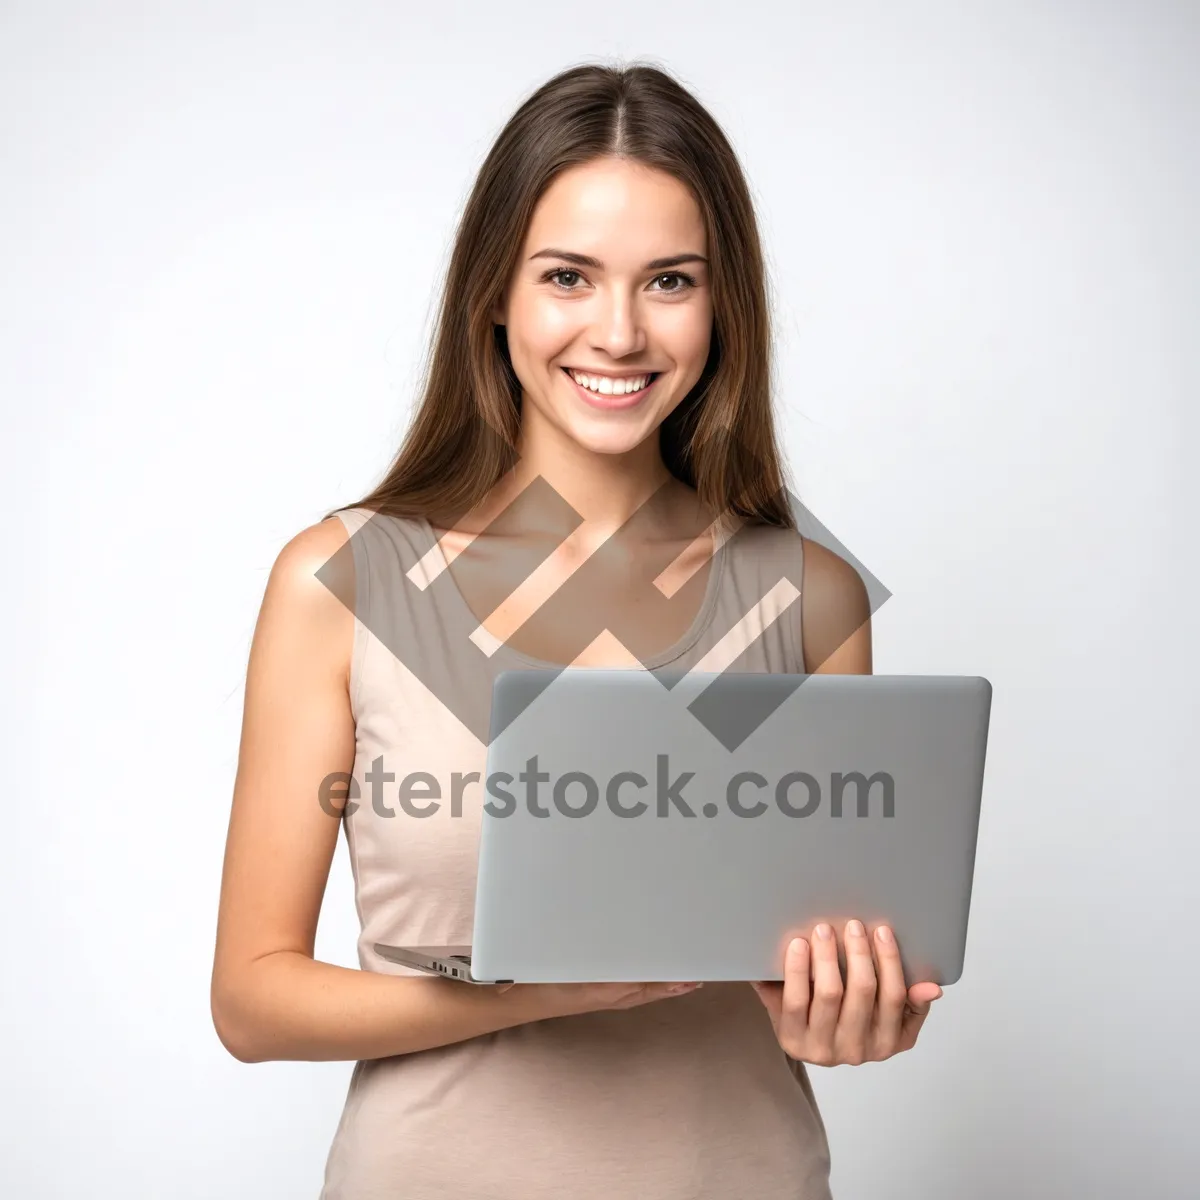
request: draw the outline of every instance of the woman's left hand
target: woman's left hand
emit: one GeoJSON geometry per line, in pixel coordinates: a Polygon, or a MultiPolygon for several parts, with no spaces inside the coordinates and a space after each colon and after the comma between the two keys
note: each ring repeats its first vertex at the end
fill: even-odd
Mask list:
{"type": "Polygon", "coordinates": [[[852,920],[845,925],[846,981],[843,985],[835,935],[829,924],[818,925],[811,943],[796,937],[787,948],[783,982],[755,982],[751,984],[770,1015],[780,1045],[791,1058],[819,1066],[853,1065],[882,1060],[912,1048],[933,1001],[943,994],[939,984],[921,981],[906,989],[899,951],[889,928],[881,925],[869,937],[860,922],[852,920]]]}

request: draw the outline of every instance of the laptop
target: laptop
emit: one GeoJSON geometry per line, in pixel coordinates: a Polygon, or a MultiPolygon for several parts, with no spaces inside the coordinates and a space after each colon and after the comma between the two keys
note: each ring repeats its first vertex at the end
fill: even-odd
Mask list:
{"type": "Polygon", "coordinates": [[[991,703],[991,683],[976,676],[834,675],[578,668],[501,671],[494,680],[471,946],[373,948],[388,961],[472,983],[781,980],[787,943],[827,920],[835,927],[843,973],[842,930],[851,917],[894,929],[907,982],[955,983],[963,970],[991,703]]]}

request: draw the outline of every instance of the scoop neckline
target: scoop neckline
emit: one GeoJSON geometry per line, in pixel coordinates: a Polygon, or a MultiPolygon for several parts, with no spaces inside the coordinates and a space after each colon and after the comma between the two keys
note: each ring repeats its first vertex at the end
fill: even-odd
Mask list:
{"type": "MultiPolygon", "coordinates": [[[[703,600],[687,631],[674,643],[641,663],[645,669],[652,669],[672,663],[694,646],[712,621],[722,579],[725,571],[728,548],[732,539],[720,537],[718,533],[710,530],[710,535],[717,544],[713,552],[703,600]]],[[[424,514],[418,520],[428,545],[437,556],[439,571],[447,575],[454,602],[474,625],[481,626],[481,622],[467,602],[458,585],[432,524],[424,514]]],[[[535,667],[561,671],[569,668],[570,664],[555,662],[535,657],[501,642],[496,648],[493,658],[504,656],[535,667]]]]}

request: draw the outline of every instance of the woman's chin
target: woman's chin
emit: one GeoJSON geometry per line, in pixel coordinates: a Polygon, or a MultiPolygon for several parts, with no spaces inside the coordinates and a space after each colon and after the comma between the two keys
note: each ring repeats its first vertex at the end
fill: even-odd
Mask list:
{"type": "MultiPolygon", "coordinates": [[[[566,410],[556,405],[550,408],[540,408],[536,420],[553,428],[583,450],[599,455],[619,455],[631,452],[656,432],[659,423],[655,418],[657,414],[649,412],[623,414],[618,411],[589,413],[566,410]]],[[[533,413],[527,410],[527,423],[533,413]]],[[[526,409],[532,409],[534,404],[529,404],[526,409]]]]}
{"type": "Polygon", "coordinates": [[[566,430],[568,436],[583,449],[595,454],[604,455],[621,455],[636,449],[645,439],[651,431],[644,430],[640,424],[636,427],[617,428],[612,426],[597,428],[594,424],[582,425],[571,423],[566,430]]]}

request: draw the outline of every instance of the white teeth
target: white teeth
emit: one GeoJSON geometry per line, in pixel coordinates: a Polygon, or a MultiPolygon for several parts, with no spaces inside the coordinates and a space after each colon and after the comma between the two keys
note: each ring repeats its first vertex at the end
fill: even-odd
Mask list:
{"type": "Polygon", "coordinates": [[[603,395],[622,395],[638,391],[648,385],[649,375],[628,379],[615,379],[611,377],[599,376],[590,376],[572,371],[571,374],[574,380],[582,386],[603,395]]]}

